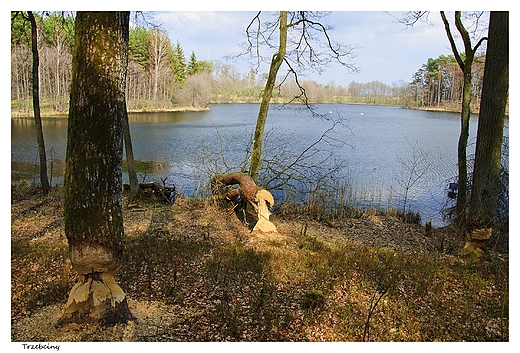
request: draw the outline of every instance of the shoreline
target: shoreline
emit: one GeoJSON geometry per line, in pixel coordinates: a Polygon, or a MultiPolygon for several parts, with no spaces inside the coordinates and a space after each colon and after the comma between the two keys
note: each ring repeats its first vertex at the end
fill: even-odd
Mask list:
{"type": "MultiPolygon", "coordinates": [[[[194,112],[209,111],[209,107],[200,108],[188,107],[177,107],[179,108],[157,109],[129,109],[128,112],[132,114],[137,113],[156,113],[179,112],[194,112]]],[[[68,112],[60,111],[42,111],[41,116],[42,118],[46,117],[61,118],[68,118],[68,112]]],[[[16,110],[11,110],[11,118],[33,118],[34,116],[33,112],[23,112],[16,110]]]]}
{"type": "MultiPolygon", "coordinates": [[[[132,114],[145,113],[157,113],[180,112],[198,112],[209,111],[211,107],[206,107],[199,108],[189,107],[166,108],[148,109],[129,109],[128,113],[132,114]]],[[[383,105],[386,106],[391,106],[400,107],[406,109],[419,110],[437,112],[446,112],[459,113],[461,112],[460,107],[447,106],[439,107],[405,107],[401,105],[383,105]]],[[[41,118],[47,118],[51,117],[56,118],[68,118],[68,112],[62,111],[41,111],[41,118]]],[[[34,116],[33,112],[25,112],[11,109],[11,118],[33,118],[34,116]]],[[[246,104],[255,103],[259,104],[259,102],[212,102],[208,104],[246,104]]],[[[335,104],[366,105],[382,105],[380,104],[354,103],[314,103],[317,104],[335,104]]],[[[478,114],[478,110],[471,113],[478,114]]],[[[507,111],[507,116],[509,116],[507,111]]]]}

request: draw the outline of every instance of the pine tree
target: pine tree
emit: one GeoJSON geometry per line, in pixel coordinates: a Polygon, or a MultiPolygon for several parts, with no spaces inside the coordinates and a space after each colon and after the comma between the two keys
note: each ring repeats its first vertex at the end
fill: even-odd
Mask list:
{"type": "Polygon", "coordinates": [[[183,50],[179,42],[177,42],[173,52],[173,56],[172,60],[174,68],[173,67],[175,77],[177,82],[182,85],[186,79],[187,75],[187,67],[185,58],[183,50]]]}
{"type": "Polygon", "coordinates": [[[139,27],[134,29],[130,30],[129,37],[129,42],[128,51],[129,59],[139,63],[141,67],[145,70],[147,69],[150,63],[149,52],[149,42],[150,44],[149,35],[149,30],[139,27]]]}
{"type": "Polygon", "coordinates": [[[192,75],[197,73],[199,71],[198,68],[198,64],[196,56],[194,52],[192,51],[188,65],[187,70],[188,75],[192,75]]]}

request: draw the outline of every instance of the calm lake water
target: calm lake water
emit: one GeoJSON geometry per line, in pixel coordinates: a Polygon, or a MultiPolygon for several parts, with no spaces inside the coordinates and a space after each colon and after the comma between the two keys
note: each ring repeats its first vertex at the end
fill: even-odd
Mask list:
{"type": "MultiPolygon", "coordinates": [[[[360,205],[377,202],[384,208],[390,203],[394,207],[402,204],[408,185],[408,203],[412,210],[421,212],[423,221],[431,220],[435,225],[443,225],[440,211],[447,201],[447,185],[457,174],[457,144],[460,128],[460,114],[454,113],[410,110],[397,107],[331,104],[314,106],[317,115],[298,107],[271,106],[266,126],[267,142],[265,149],[273,163],[278,157],[287,162],[315,143],[336,122],[340,122],[315,146],[307,152],[313,154],[305,163],[330,167],[336,165],[341,166],[333,176],[337,179],[342,179],[354,187],[360,205]],[[418,180],[412,184],[410,176],[418,180]]],[[[250,148],[258,111],[258,104],[216,104],[205,112],[148,113],[130,114],[130,125],[139,181],[157,181],[166,178],[166,184],[173,184],[186,195],[192,196],[206,184],[213,173],[227,171],[241,165],[247,158],[250,148]]],[[[11,181],[25,179],[38,182],[38,158],[33,119],[13,118],[11,126],[11,181]]],[[[67,119],[62,118],[43,118],[43,129],[52,184],[62,183],[66,148],[67,119]]],[[[468,153],[473,154],[477,125],[477,115],[471,118],[468,153]]],[[[283,197],[283,193],[276,193],[275,198],[283,197]]],[[[508,121],[504,133],[508,137],[508,121]]]]}

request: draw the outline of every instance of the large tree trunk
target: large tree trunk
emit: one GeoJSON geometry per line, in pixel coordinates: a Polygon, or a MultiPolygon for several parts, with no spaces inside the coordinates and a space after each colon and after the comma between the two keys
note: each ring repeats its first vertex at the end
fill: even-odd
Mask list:
{"type": "Polygon", "coordinates": [[[483,83],[482,97],[479,118],[474,169],[469,211],[466,245],[462,253],[467,254],[482,255],[485,251],[485,244],[491,233],[493,224],[496,214],[499,191],[502,144],[506,105],[508,97],[509,75],[508,63],[509,53],[508,41],[509,35],[508,12],[491,12],[490,17],[489,32],[483,83]]]}
{"type": "Polygon", "coordinates": [[[269,106],[275,84],[278,71],[286,55],[287,33],[287,12],[281,10],[279,20],[280,31],[279,32],[280,36],[278,52],[273,55],[268,76],[263,93],[255,130],[251,156],[251,160],[249,174],[256,183],[258,180],[258,174],[261,160],[261,156],[263,145],[263,138],[266,120],[268,114],[269,106]]]}
{"type": "Polygon", "coordinates": [[[73,57],[65,180],[65,198],[64,209],[65,231],[69,246],[69,254],[72,265],[81,277],[70,293],[62,322],[92,322],[102,324],[111,324],[134,319],[128,308],[125,294],[115,281],[115,275],[120,267],[124,248],[122,203],[123,118],[125,113],[125,89],[129,27],[129,12],[78,12],[76,20],[76,34],[73,57]]]}
{"type": "Polygon", "coordinates": [[[39,57],[37,41],[37,26],[35,18],[32,12],[28,11],[27,13],[31,24],[31,38],[33,59],[32,72],[32,89],[33,107],[36,130],[36,136],[39,154],[40,174],[40,178],[42,190],[46,195],[50,188],[47,171],[46,155],[40,111],[39,98],[39,57]]]}

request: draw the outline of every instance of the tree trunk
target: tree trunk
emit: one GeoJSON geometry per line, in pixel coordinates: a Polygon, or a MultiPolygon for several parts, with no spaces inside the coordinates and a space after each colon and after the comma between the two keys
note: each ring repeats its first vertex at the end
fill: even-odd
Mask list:
{"type": "Polygon", "coordinates": [[[466,222],[468,174],[467,169],[467,143],[469,135],[469,126],[471,111],[470,107],[471,101],[471,62],[466,61],[464,68],[463,96],[462,99],[461,124],[461,128],[458,143],[458,192],[456,206],[456,224],[460,235],[464,234],[464,229],[466,222]]]}
{"type": "Polygon", "coordinates": [[[123,119],[123,136],[126,156],[128,172],[130,188],[130,199],[134,198],[138,195],[139,191],[139,187],[135,165],[132,142],[131,137],[128,118],[128,114],[126,108],[126,102],[125,107],[123,119]]]}
{"type": "Polygon", "coordinates": [[[134,318],[128,308],[125,294],[115,281],[115,275],[120,267],[124,248],[122,206],[123,118],[125,114],[125,89],[129,27],[129,12],[77,12],[76,29],[72,69],[65,179],[64,184],[65,192],[64,209],[65,233],[68,240],[71,263],[81,278],[71,291],[61,323],[90,322],[104,324],[123,322],[134,318]]]}
{"type": "Polygon", "coordinates": [[[232,189],[225,194],[224,197],[229,200],[239,196],[242,199],[254,204],[258,188],[254,181],[249,175],[238,172],[235,173],[227,174],[217,176],[212,179],[211,182],[214,193],[218,193],[218,189],[222,184],[227,186],[239,184],[241,189],[232,189]]]}
{"type": "Polygon", "coordinates": [[[466,245],[462,253],[480,255],[485,253],[485,244],[491,233],[496,212],[499,192],[501,157],[505,111],[508,97],[509,75],[508,60],[509,56],[508,37],[509,39],[508,12],[495,12],[491,11],[490,16],[488,43],[484,73],[482,95],[477,136],[475,160],[468,218],[466,245]]]}
{"type": "MultiPolygon", "coordinates": [[[[269,220],[270,213],[269,209],[274,205],[274,199],[271,193],[267,190],[259,189],[253,179],[249,175],[239,172],[229,174],[219,175],[211,179],[212,190],[214,194],[218,194],[221,185],[229,186],[239,184],[241,188],[235,188],[228,191],[224,194],[225,199],[230,201],[239,198],[242,203],[241,211],[245,214],[247,207],[247,202],[254,206],[258,218],[256,224],[252,230],[265,233],[277,232],[276,227],[269,220]]],[[[244,214],[244,221],[248,221],[247,220],[244,214]]]]}
{"type": "Polygon", "coordinates": [[[461,129],[458,144],[458,194],[456,206],[456,216],[455,221],[458,233],[461,237],[464,236],[467,216],[467,189],[468,185],[467,162],[467,142],[469,135],[469,125],[471,110],[471,94],[472,72],[472,66],[474,59],[474,54],[484,39],[483,37],[478,41],[476,45],[472,48],[470,35],[462,23],[460,10],[455,12],[455,23],[463,41],[465,52],[465,57],[463,60],[457,49],[455,41],[450,29],[449,23],[446,18],[444,11],[439,12],[445,26],[445,30],[449,39],[454,56],[464,76],[463,81],[462,106],[461,117],[461,129]]]}
{"type": "Polygon", "coordinates": [[[27,12],[31,25],[32,51],[33,56],[32,75],[32,89],[33,107],[36,130],[36,136],[38,147],[40,168],[40,179],[43,193],[47,194],[50,188],[47,171],[46,155],[40,111],[39,98],[39,56],[37,42],[37,26],[35,18],[32,12],[27,12]]]}
{"type": "Polygon", "coordinates": [[[255,182],[258,182],[258,174],[261,160],[261,156],[263,145],[263,138],[266,120],[269,108],[269,106],[275,84],[278,71],[284,59],[286,53],[287,37],[287,11],[281,11],[279,17],[280,25],[280,38],[278,52],[273,55],[268,76],[263,93],[255,130],[251,156],[251,160],[249,174],[255,182]]]}

